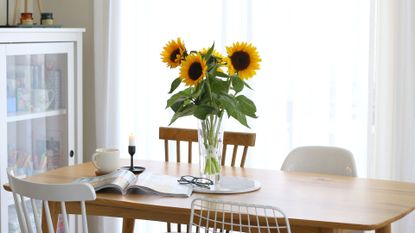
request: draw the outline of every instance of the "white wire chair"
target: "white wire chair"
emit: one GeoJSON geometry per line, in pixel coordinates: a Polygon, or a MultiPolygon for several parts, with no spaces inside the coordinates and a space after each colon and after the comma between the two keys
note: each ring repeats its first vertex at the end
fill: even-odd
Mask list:
{"type": "Polygon", "coordinates": [[[280,233],[291,233],[289,221],[284,212],[278,208],[270,206],[250,204],[241,203],[222,200],[198,198],[192,201],[190,218],[189,223],[188,233],[195,230],[197,233],[202,232],[210,232],[214,233],[221,232],[245,232],[249,233],[253,232],[260,233],[265,232],[269,233],[273,232],[280,233]]]}
{"type": "Polygon", "coordinates": [[[13,192],[13,196],[16,208],[19,225],[22,233],[42,233],[41,220],[41,216],[38,210],[39,204],[38,206],[39,199],[45,210],[47,226],[50,233],[55,233],[55,226],[53,226],[51,214],[49,209],[49,205],[48,201],[60,202],[61,216],[63,220],[63,229],[65,233],[69,233],[69,229],[68,218],[66,210],[65,202],[80,202],[82,218],[82,228],[84,233],[88,233],[86,214],[85,200],[95,200],[96,196],[94,189],[90,184],[82,183],[58,184],[47,184],[35,183],[23,180],[15,176],[14,169],[8,167],[7,172],[10,185],[13,192]],[[35,229],[34,230],[32,222],[33,220],[35,229]],[[31,209],[32,215],[30,212],[31,209]]]}

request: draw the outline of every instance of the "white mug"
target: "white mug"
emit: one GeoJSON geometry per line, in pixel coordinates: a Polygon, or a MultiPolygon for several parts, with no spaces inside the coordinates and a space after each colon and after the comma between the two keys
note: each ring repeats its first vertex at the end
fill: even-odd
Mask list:
{"type": "Polygon", "coordinates": [[[46,89],[32,89],[32,110],[36,112],[43,111],[47,110],[53,102],[55,98],[56,93],[52,90],[46,89]]]}
{"type": "Polygon", "coordinates": [[[120,167],[119,162],[120,164],[120,153],[118,149],[104,148],[100,148],[95,150],[97,151],[92,156],[92,162],[99,172],[104,173],[108,173],[112,172],[116,170],[120,167]]]}

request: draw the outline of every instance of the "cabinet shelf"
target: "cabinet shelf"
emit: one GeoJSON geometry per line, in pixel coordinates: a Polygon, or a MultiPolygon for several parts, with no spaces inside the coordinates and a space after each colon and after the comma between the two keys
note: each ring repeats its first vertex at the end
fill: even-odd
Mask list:
{"type": "Polygon", "coordinates": [[[60,109],[56,110],[51,110],[42,112],[38,112],[30,113],[32,112],[26,113],[20,113],[9,115],[8,114],[7,121],[8,123],[12,122],[16,122],[20,121],[36,119],[54,116],[65,115],[66,113],[66,109],[60,109]]]}

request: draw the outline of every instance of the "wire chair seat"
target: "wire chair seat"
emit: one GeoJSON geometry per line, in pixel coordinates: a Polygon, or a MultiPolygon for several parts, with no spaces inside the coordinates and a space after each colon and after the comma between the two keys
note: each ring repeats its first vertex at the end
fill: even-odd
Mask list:
{"type": "Polygon", "coordinates": [[[271,206],[251,204],[241,203],[222,200],[210,199],[203,199],[199,198],[192,201],[191,216],[189,222],[189,226],[193,226],[187,231],[190,233],[190,229],[194,232],[207,232],[211,233],[228,232],[235,232],[260,233],[265,232],[269,233],[273,232],[282,233],[291,233],[289,222],[287,217],[281,209],[271,206]]]}

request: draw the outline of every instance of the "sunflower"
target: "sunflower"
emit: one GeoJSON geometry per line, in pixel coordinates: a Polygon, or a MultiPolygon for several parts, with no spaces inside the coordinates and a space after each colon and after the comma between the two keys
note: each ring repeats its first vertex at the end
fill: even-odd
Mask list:
{"type": "MultiPolygon", "coordinates": [[[[212,52],[212,54],[211,59],[215,59],[216,61],[220,66],[217,67],[216,70],[223,73],[224,72],[221,66],[226,64],[224,63],[225,57],[220,53],[214,49],[212,52]]],[[[199,53],[203,56],[205,56],[207,53],[209,49],[210,48],[203,48],[199,53]]],[[[211,62],[210,58],[208,62],[211,62]]]]}
{"type": "MultiPolygon", "coordinates": [[[[223,55],[214,49],[212,53],[212,55],[218,59],[222,59],[221,60],[224,58],[223,55]]],[[[200,52],[201,55],[206,55],[209,49],[207,48],[203,48],[200,52]]]]}
{"type": "Polygon", "coordinates": [[[186,85],[190,86],[194,86],[198,84],[203,78],[206,75],[207,69],[206,61],[202,58],[200,54],[192,54],[188,56],[187,56],[186,60],[182,64],[180,76],[182,80],[186,85]]]}
{"type": "Polygon", "coordinates": [[[230,47],[226,47],[228,55],[228,69],[230,74],[232,75],[236,72],[241,79],[248,79],[255,75],[257,70],[260,68],[259,63],[261,59],[255,47],[245,42],[237,42],[230,47]]]}
{"type": "Polygon", "coordinates": [[[168,42],[164,48],[163,47],[163,52],[161,53],[162,59],[162,61],[166,63],[170,68],[174,68],[180,65],[182,57],[183,57],[186,50],[184,44],[181,40],[182,39],[178,38],[177,41],[172,40],[168,42]]]}

